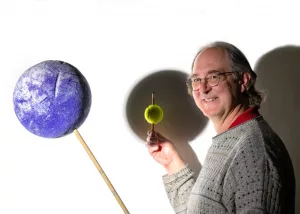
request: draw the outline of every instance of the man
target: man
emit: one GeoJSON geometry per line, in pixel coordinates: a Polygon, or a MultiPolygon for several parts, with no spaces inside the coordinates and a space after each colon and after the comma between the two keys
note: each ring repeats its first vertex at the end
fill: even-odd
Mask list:
{"type": "Polygon", "coordinates": [[[255,89],[256,76],[244,54],[233,45],[223,42],[214,42],[203,47],[195,57],[192,68],[192,75],[187,82],[195,102],[199,108],[212,122],[217,133],[213,138],[204,163],[197,179],[193,179],[193,173],[181,158],[179,153],[171,142],[159,133],[148,133],[147,144],[150,155],[167,170],[167,174],[163,176],[163,180],[167,194],[174,209],[175,213],[186,213],[190,214],[207,213],[241,213],[248,214],[252,213],[285,214],[295,213],[295,180],[293,168],[289,155],[282,141],[272,129],[260,114],[258,110],[263,99],[261,93],[255,89]]]}

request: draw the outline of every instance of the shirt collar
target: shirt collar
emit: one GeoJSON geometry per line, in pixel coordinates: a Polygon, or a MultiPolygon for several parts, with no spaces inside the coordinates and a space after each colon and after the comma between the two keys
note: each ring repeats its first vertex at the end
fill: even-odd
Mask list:
{"type": "Polygon", "coordinates": [[[249,108],[239,116],[236,118],[230,126],[229,129],[241,124],[247,121],[257,117],[261,115],[260,114],[258,111],[259,107],[251,107],[249,108]]]}

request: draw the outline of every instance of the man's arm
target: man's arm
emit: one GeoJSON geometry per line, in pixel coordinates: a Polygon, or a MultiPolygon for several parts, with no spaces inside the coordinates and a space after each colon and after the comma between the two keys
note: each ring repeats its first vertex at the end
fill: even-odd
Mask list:
{"type": "Polygon", "coordinates": [[[187,166],[183,166],[185,167],[175,173],[170,175],[168,174],[164,176],[163,175],[163,180],[168,197],[172,206],[176,214],[182,214],[186,213],[187,208],[187,204],[192,187],[194,186],[195,180],[193,177],[194,173],[187,166]]]}

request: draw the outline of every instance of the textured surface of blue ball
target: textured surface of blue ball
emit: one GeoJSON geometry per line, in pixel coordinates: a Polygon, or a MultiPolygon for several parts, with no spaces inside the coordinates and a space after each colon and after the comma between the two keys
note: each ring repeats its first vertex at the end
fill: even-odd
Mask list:
{"type": "Polygon", "coordinates": [[[27,130],[36,135],[47,138],[54,138],[61,137],[70,133],[75,129],[79,128],[85,120],[90,110],[91,104],[91,92],[87,81],[77,68],[65,62],[60,61],[48,60],[35,65],[24,72],[19,79],[14,90],[13,97],[14,109],[17,117],[21,123],[27,130]]]}

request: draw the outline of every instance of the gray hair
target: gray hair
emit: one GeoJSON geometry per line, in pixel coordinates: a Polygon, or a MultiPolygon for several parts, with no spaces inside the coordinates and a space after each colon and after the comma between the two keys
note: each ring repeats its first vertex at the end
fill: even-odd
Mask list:
{"type": "Polygon", "coordinates": [[[241,50],[240,50],[235,46],[229,43],[224,42],[220,41],[216,41],[208,44],[204,46],[202,46],[196,55],[193,61],[192,68],[192,72],[196,58],[200,53],[209,48],[219,48],[226,51],[228,54],[230,58],[232,71],[234,72],[235,80],[236,80],[241,77],[243,73],[249,73],[251,77],[250,80],[247,85],[246,90],[243,94],[247,97],[248,97],[249,105],[251,107],[257,106],[259,107],[264,100],[265,99],[265,95],[260,91],[255,88],[255,86],[257,75],[252,69],[247,59],[241,50]]]}

